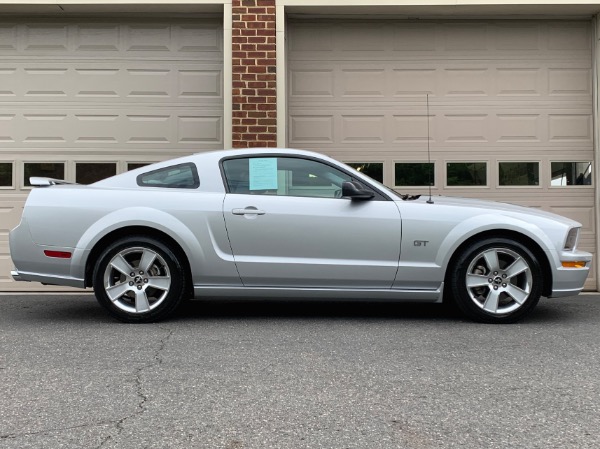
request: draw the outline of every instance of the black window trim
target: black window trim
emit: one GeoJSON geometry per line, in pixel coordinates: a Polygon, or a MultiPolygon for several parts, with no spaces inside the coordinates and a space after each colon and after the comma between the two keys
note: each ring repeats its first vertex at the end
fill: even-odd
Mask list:
{"type": "MultiPolygon", "coordinates": [[[[275,157],[278,158],[289,158],[302,159],[322,163],[347,175],[353,180],[357,181],[363,184],[375,193],[375,197],[370,201],[394,201],[391,197],[376,187],[361,178],[356,177],[351,171],[333,164],[328,161],[313,156],[292,154],[288,153],[254,153],[245,155],[226,156],[219,161],[219,166],[221,174],[223,185],[227,194],[231,193],[224,170],[223,163],[229,160],[275,157]]],[[[330,199],[332,198],[315,197],[304,197],[306,198],[313,198],[330,199]]],[[[305,196],[298,196],[286,195],[289,197],[303,197],[305,196]]]]}
{"type": "Polygon", "coordinates": [[[195,163],[191,162],[187,162],[179,164],[162,167],[151,171],[145,172],[141,174],[136,177],[136,182],[139,187],[153,188],[183,189],[191,190],[189,189],[196,189],[200,186],[200,182],[197,168],[195,163]],[[166,170],[179,168],[180,167],[190,167],[191,169],[194,184],[191,186],[182,187],[178,186],[160,185],[150,185],[143,183],[142,178],[144,176],[150,175],[154,173],[166,170]]]}

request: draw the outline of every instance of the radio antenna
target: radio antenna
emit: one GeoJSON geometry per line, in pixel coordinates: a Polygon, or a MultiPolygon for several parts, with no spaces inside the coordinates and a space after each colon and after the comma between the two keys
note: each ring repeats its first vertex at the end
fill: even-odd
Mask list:
{"type": "Polygon", "coordinates": [[[426,100],[427,118],[426,116],[427,124],[427,143],[428,165],[428,188],[429,198],[426,202],[429,204],[433,204],[432,197],[432,176],[430,150],[430,124],[429,101],[429,95],[427,92],[426,96],[426,100]]]}

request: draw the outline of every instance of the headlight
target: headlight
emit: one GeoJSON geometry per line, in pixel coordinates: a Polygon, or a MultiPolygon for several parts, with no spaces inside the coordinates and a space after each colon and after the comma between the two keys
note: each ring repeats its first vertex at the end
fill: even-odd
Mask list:
{"type": "Polygon", "coordinates": [[[577,244],[579,233],[580,228],[572,228],[569,232],[566,239],[564,247],[564,250],[571,251],[575,249],[577,244]]]}

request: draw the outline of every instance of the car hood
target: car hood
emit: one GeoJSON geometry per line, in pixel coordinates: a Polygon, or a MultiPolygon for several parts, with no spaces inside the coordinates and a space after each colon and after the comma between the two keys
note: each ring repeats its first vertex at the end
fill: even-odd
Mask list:
{"type": "MultiPolygon", "coordinates": [[[[481,213],[491,212],[527,220],[527,217],[550,220],[561,223],[569,227],[576,226],[582,226],[577,221],[549,212],[530,207],[527,207],[506,203],[466,198],[438,196],[433,196],[432,200],[434,204],[450,207],[472,208],[481,211],[481,213]]],[[[427,202],[428,196],[421,196],[418,202],[427,202]]]]}

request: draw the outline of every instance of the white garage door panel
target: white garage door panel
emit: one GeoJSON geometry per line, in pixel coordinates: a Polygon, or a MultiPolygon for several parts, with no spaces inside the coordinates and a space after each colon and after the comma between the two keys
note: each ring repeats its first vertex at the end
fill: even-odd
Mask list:
{"type": "Polygon", "coordinates": [[[222,24],[221,20],[132,20],[118,19],[53,21],[27,19],[0,23],[0,162],[12,162],[14,166],[14,189],[0,189],[0,290],[39,290],[42,285],[35,283],[14,283],[9,275],[12,264],[8,255],[8,231],[18,223],[27,189],[23,188],[24,165],[28,162],[65,162],[65,178],[74,181],[76,162],[115,162],[118,172],[126,170],[128,162],[152,162],[205,150],[223,148],[223,47],[222,24]]]}
{"type": "MultiPolygon", "coordinates": [[[[394,162],[427,162],[428,126],[431,159],[435,164],[433,193],[506,201],[553,211],[580,221],[583,225],[580,246],[595,253],[596,237],[594,186],[550,187],[551,162],[593,162],[593,140],[591,27],[589,22],[565,21],[490,21],[417,22],[369,21],[351,23],[342,21],[294,22],[290,24],[288,61],[289,99],[288,138],[290,146],[323,151],[344,162],[384,162],[384,183],[394,185],[394,162]],[[518,187],[498,186],[498,163],[513,161],[539,162],[541,185],[518,187]],[[485,162],[487,166],[487,185],[480,187],[446,187],[446,166],[447,162],[485,162]],[[427,119],[426,96],[429,95],[430,111],[427,119]]],[[[424,187],[400,187],[403,192],[424,193],[424,187]]],[[[585,287],[595,289],[595,270],[585,287]]]]}
{"type": "Polygon", "coordinates": [[[151,109],[142,109],[131,107],[125,111],[99,106],[91,110],[87,108],[73,107],[68,109],[46,108],[20,108],[19,113],[7,114],[0,118],[0,141],[18,145],[23,150],[30,149],[39,152],[48,152],[48,148],[56,148],[63,152],[71,148],[82,155],[95,153],[99,144],[113,150],[118,154],[140,146],[145,151],[165,151],[165,147],[186,149],[192,144],[222,146],[222,108],[192,108],[155,107],[151,109]],[[159,144],[153,147],[149,144],[159,144]]]}

